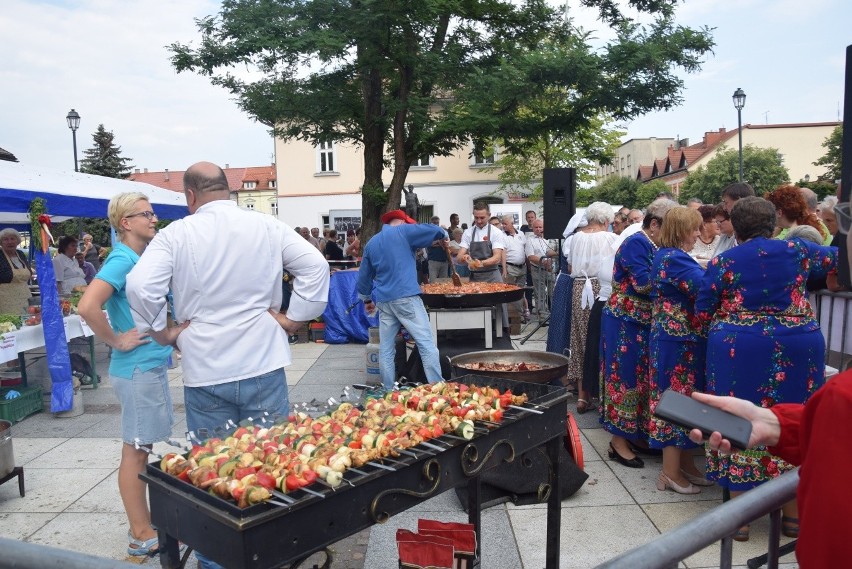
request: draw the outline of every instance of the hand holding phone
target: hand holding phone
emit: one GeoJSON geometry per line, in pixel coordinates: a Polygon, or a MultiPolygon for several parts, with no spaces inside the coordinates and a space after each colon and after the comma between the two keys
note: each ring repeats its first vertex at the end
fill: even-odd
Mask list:
{"type": "Polygon", "coordinates": [[[669,389],[664,392],[659,401],[654,412],[656,416],[687,429],[699,429],[705,437],[709,437],[714,432],[718,432],[735,447],[741,449],[747,449],[753,426],[750,421],[738,416],[698,401],[669,389]]]}

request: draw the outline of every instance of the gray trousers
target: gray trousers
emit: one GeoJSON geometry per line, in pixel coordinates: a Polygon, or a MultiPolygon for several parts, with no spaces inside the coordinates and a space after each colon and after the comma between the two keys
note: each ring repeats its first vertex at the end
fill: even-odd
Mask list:
{"type": "Polygon", "coordinates": [[[437,279],[449,277],[449,266],[447,261],[438,261],[428,260],[429,282],[434,283],[437,279]]]}

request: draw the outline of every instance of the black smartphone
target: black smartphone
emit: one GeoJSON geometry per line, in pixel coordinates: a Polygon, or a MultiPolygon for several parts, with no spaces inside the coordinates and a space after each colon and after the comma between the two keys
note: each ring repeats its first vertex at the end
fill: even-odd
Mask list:
{"type": "Polygon", "coordinates": [[[724,438],[729,440],[734,447],[741,449],[747,449],[752,428],[751,422],[743,418],[703,403],[668,388],[662,395],[654,413],[656,416],[687,429],[699,429],[707,437],[714,431],[721,433],[724,438]]]}

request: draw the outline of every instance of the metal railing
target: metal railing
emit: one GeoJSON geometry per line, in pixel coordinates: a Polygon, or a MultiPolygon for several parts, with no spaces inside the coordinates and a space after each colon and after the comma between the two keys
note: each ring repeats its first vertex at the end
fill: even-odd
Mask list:
{"type": "Polygon", "coordinates": [[[0,537],[0,569],[47,569],[51,568],[62,569],[138,569],[138,565],[117,560],[113,560],[37,544],[0,537]]]}
{"type": "Polygon", "coordinates": [[[833,292],[822,290],[811,294],[810,298],[815,313],[826,342],[826,364],[841,371],[852,367],[852,322],[852,292],[833,292]]]}
{"type": "Polygon", "coordinates": [[[795,498],[799,477],[798,468],[751,490],[695,518],[649,543],[634,549],[600,565],[595,569],[661,569],[676,568],[679,562],[704,548],[721,540],[720,569],[732,568],[732,536],[740,527],[770,513],[770,525],[766,563],[769,569],[776,569],[778,565],[781,527],[781,506],[795,498]]]}

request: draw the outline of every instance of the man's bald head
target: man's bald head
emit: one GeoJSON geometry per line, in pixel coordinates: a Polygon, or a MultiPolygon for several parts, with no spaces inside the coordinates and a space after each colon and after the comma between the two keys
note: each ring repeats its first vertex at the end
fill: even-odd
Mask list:
{"type": "Polygon", "coordinates": [[[225,191],[229,190],[227,179],[224,172],[218,165],[208,162],[198,162],[187,169],[184,175],[184,190],[189,189],[199,193],[225,191]]]}
{"type": "Polygon", "coordinates": [[[212,201],[229,199],[229,187],[224,171],[218,166],[209,162],[198,162],[187,169],[184,175],[184,190],[187,206],[192,215],[198,208],[212,201]]]}

